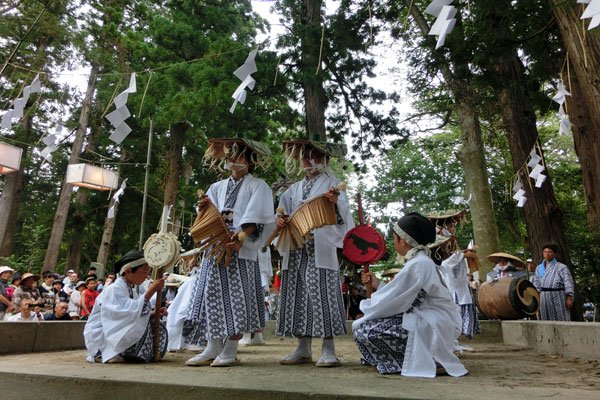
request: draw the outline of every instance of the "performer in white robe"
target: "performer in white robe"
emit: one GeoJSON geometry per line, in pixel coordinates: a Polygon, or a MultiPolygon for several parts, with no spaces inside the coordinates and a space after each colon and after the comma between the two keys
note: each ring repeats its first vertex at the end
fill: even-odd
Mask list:
{"type": "MultiPolygon", "coordinates": [[[[88,353],[86,358],[88,362],[100,361],[105,362],[140,361],[148,362],[153,361],[153,334],[151,324],[151,300],[155,293],[162,289],[164,285],[164,279],[157,279],[150,284],[147,290],[141,285],[145,280],[150,270],[143,257],[143,253],[135,250],[129,252],[115,264],[115,269],[119,271],[120,277],[112,284],[104,289],[96,300],[93,310],[84,328],[84,337],[88,353]]],[[[166,328],[161,324],[159,345],[161,358],[166,353],[167,337],[166,328]]]]}
{"type": "Polygon", "coordinates": [[[405,257],[407,263],[391,282],[381,287],[372,273],[363,274],[363,283],[371,280],[373,287],[379,288],[370,299],[362,300],[361,306],[364,316],[353,323],[354,338],[362,355],[361,363],[375,366],[381,374],[400,373],[404,376],[425,377],[435,377],[442,367],[450,376],[462,376],[468,372],[453,353],[453,343],[460,334],[461,322],[459,310],[442,281],[437,267],[430,257],[426,245],[435,241],[435,226],[420,214],[410,213],[401,218],[393,227],[394,235],[394,247],[399,254],[405,257]]]}
{"type": "MultiPolygon", "coordinates": [[[[185,364],[192,366],[209,366],[217,367],[230,366],[236,363],[238,342],[244,332],[259,330],[264,327],[264,296],[261,284],[257,252],[265,239],[274,229],[273,203],[271,190],[267,184],[249,173],[254,166],[261,163],[259,156],[267,158],[270,153],[264,144],[242,139],[211,139],[204,159],[210,162],[216,160],[227,161],[227,166],[232,172],[231,177],[211,185],[206,195],[221,213],[230,230],[235,233],[226,246],[233,251],[230,264],[225,267],[224,260],[217,264],[212,257],[203,257],[198,273],[181,287],[182,296],[171,304],[171,312],[168,317],[168,327],[172,336],[170,348],[176,349],[182,346],[182,342],[198,346],[206,342],[205,350],[190,359],[185,364]]],[[[199,207],[203,207],[207,200],[201,200],[199,207]]]]}
{"type": "Polygon", "coordinates": [[[445,282],[456,304],[460,307],[462,320],[462,334],[472,339],[474,335],[480,333],[480,326],[476,307],[474,303],[468,283],[467,274],[469,269],[467,263],[467,258],[473,258],[477,257],[473,250],[467,250],[463,251],[455,251],[447,258],[441,262],[440,269],[445,282]]]}
{"type": "MultiPolygon", "coordinates": [[[[346,232],[354,226],[346,193],[333,190],[340,182],[327,166],[328,157],[343,157],[344,148],[329,143],[285,141],[284,146],[289,161],[293,159],[302,162],[302,166],[306,173],[305,179],[292,185],[282,196],[279,205],[286,215],[290,215],[304,202],[323,194],[332,202],[336,204],[337,224],[322,227],[314,230],[311,237],[301,249],[284,251],[283,258],[280,306],[276,332],[277,336],[298,337],[298,347],[294,352],[281,360],[279,364],[288,365],[308,363],[312,362],[311,340],[314,336],[324,338],[320,357],[316,365],[320,367],[334,367],[340,364],[335,352],[333,337],[346,334],[347,330],[339,274],[339,266],[336,249],[342,247],[342,242],[346,232]]],[[[278,217],[278,227],[283,227],[287,222],[287,218],[278,217]]]]}

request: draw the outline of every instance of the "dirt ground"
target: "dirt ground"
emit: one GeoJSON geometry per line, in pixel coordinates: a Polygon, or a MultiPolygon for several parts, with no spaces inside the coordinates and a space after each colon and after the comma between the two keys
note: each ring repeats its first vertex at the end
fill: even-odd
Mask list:
{"type": "MultiPolygon", "coordinates": [[[[74,387],[77,378],[85,380],[88,388],[90,379],[101,380],[103,386],[107,381],[130,382],[136,387],[148,381],[165,383],[196,388],[219,390],[224,393],[221,398],[282,398],[288,399],[309,397],[314,398],[398,398],[417,399],[424,398],[463,399],[468,398],[517,399],[524,398],[531,399],[553,397],[563,399],[600,399],[600,366],[596,363],[565,359],[561,357],[542,355],[534,351],[481,340],[467,342],[476,350],[460,356],[470,375],[459,378],[440,376],[435,379],[409,378],[393,375],[380,375],[371,367],[360,366],[358,350],[349,336],[336,340],[336,350],[343,364],[338,368],[318,368],[313,365],[281,366],[276,362],[294,349],[295,341],[291,339],[267,338],[267,346],[241,347],[239,353],[240,365],[228,368],[186,367],[184,361],[196,353],[188,352],[168,353],[159,364],[89,364],[84,361],[85,351],[74,351],[0,356],[0,380],[19,374],[26,374],[29,380],[55,382],[65,378],[74,387]],[[232,389],[238,395],[227,394],[232,389]]],[[[316,361],[320,350],[320,339],[313,342],[313,354],[316,361]]],[[[125,390],[123,385],[117,385],[121,390],[125,390]]],[[[213,398],[220,397],[214,392],[213,398]]]]}

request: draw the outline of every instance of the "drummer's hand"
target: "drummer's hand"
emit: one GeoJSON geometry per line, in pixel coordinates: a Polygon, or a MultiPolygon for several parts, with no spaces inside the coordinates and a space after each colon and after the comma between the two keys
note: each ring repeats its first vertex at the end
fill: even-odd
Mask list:
{"type": "Polygon", "coordinates": [[[276,221],[277,225],[278,228],[281,229],[287,224],[288,218],[285,216],[279,216],[276,221]]]}
{"type": "Polygon", "coordinates": [[[573,305],[574,301],[574,297],[569,295],[567,296],[566,297],[566,307],[567,309],[571,309],[573,305]]]}
{"type": "Polygon", "coordinates": [[[209,200],[208,196],[205,196],[201,198],[198,203],[198,208],[203,208],[208,204],[209,200]]]}
{"type": "Polygon", "coordinates": [[[335,204],[337,203],[339,195],[339,193],[336,189],[332,188],[330,188],[328,192],[325,193],[325,197],[331,202],[335,204]]]}
{"type": "Polygon", "coordinates": [[[367,283],[371,282],[371,287],[376,290],[379,285],[379,281],[372,272],[367,272],[361,271],[361,280],[363,284],[367,284],[367,283]]]}
{"type": "Polygon", "coordinates": [[[243,244],[243,241],[239,241],[237,237],[237,235],[233,235],[230,241],[225,246],[227,249],[235,251],[239,251],[241,248],[243,244]]]}

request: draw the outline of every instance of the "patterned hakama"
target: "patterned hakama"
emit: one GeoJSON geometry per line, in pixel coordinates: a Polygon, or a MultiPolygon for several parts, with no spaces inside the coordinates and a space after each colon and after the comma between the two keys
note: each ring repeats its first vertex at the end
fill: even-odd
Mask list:
{"type": "MultiPolygon", "coordinates": [[[[402,328],[403,318],[404,312],[388,318],[380,318],[364,321],[363,323],[353,325],[353,329],[354,339],[362,356],[360,361],[364,365],[368,365],[375,366],[379,373],[384,374],[392,374],[401,373],[408,340],[409,332],[402,328]]],[[[416,299],[412,302],[412,307],[418,307],[423,301],[428,293],[421,289],[416,299]]],[[[411,313],[412,308],[406,312],[411,313]]]]}
{"type": "MultiPolygon", "coordinates": [[[[154,345],[153,340],[154,336],[152,328],[152,321],[150,320],[148,324],[148,327],[140,340],[132,346],[120,354],[126,361],[135,362],[150,362],[154,361],[154,345]]],[[[167,350],[168,337],[165,325],[161,320],[159,330],[159,345],[160,359],[163,358],[167,350]]]]}
{"type": "Polygon", "coordinates": [[[193,289],[192,298],[188,311],[188,317],[184,323],[183,334],[186,343],[201,344],[206,340],[224,338],[261,329],[265,326],[264,314],[265,316],[263,290],[260,283],[260,275],[258,262],[233,257],[230,265],[227,269],[222,265],[216,265],[212,259],[204,259],[201,266],[193,289]]]}
{"type": "Polygon", "coordinates": [[[329,337],[343,335],[347,333],[344,311],[344,307],[338,271],[315,267],[314,254],[314,239],[310,239],[300,250],[291,251],[288,270],[282,270],[282,280],[279,315],[276,334],[280,336],[295,337],[329,337]]]}
{"type": "Polygon", "coordinates": [[[476,307],[475,304],[465,304],[460,306],[462,321],[462,333],[469,338],[473,338],[474,334],[480,334],[480,325],[476,307]]]}

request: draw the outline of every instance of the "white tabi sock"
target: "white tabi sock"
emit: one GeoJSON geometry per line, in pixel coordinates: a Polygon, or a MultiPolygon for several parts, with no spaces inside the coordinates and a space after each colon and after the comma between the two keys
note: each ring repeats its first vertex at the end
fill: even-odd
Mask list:
{"type": "Polygon", "coordinates": [[[207,345],[205,349],[201,354],[201,357],[207,359],[213,359],[217,357],[221,351],[222,347],[222,339],[209,339],[207,345]]]}
{"type": "Polygon", "coordinates": [[[239,340],[233,340],[229,338],[228,338],[225,343],[221,352],[219,355],[219,359],[224,360],[235,360],[237,355],[238,345],[239,340]]]}
{"type": "Polygon", "coordinates": [[[312,354],[311,346],[312,342],[312,338],[310,337],[304,337],[302,338],[298,338],[298,345],[296,349],[293,354],[293,356],[300,357],[310,357],[312,354]]]}
{"type": "Polygon", "coordinates": [[[337,360],[337,358],[335,352],[334,339],[332,338],[330,339],[323,339],[323,341],[320,359],[326,361],[333,361],[337,360]]]}
{"type": "Polygon", "coordinates": [[[251,343],[252,339],[252,333],[248,332],[246,332],[245,334],[244,332],[242,339],[240,339],[239,344],[242,345],[247,345],[251,343]]]}

